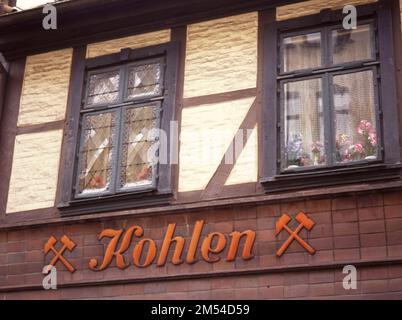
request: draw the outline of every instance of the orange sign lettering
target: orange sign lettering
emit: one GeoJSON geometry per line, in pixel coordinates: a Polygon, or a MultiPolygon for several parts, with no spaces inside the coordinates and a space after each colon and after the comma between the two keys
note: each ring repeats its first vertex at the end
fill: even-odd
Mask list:
{"type": "Polygon", "coordinates": [[[89,268],[94,271],[103,271],[115,260],[116,266],[120,269],[125,269],[130,265],[125,259],[125,255],[135,237],[138,239],[131,256],[133,265],[140,268],[144,268],[150,266],[155,260],[158,267],[162,267],[167,263],[169,252],[173,251],[170,263],[177,265],[184,263],[192,264],[198,261],[197,254],[197,249],[201,243],[200,257],[207,262],[213,263],[222,259],[219,255],[224,251],[227,245],[229,245],[229,249],[225,260],[229,262],[235,260],[240,242],[244,237],[244,244],[241,256],[242,259],[247,260],[252,259],[253,255],[252,251],[256,235],[255,231],[247,230],[241,233],[236,231],[232,232],[228,237],[219,232],[213,232],[206,235],[204,239],[200,239],[205,221],[201,220],[195,223],[192,235],[185,258],[183,258],[186,241],[184,237],[175,234],[176,224],[174,223],[168,225],[159,253],[157,254],[158,249],[154,240],[147,238],[141,238],[145,235],[143,228],[139,226],[133,226],[126,230],[122,229],[118,230],[108,229],[102,231],[99,236],[99,240],[106,238],[111,238],[104,253],[103,261],[100,264],[96,258],[92,258],[89,262],[89,268]]]}
{"type": "MultiPolygon", "coordinates": [[[[132,226],[127,229],[106,229],[100,232],[98,238],[102,243],[105,239],[109,239],[102,259],[95,258],[89,259],[88,268],[93,271],[104,271],[114,262],[117,268],[123,270],[132,265],[139,268],[145,268],[154,264],[158,267],[163,267],[169,262],[174,265],[187,264],[193,264],[201,259],[209,263],[215,263],[225,258],[227,262],[232,262],[239,256],[244,260],[249,260],[253,258],[253,248],[256,237],[256,232],[252,230],[234,231],[227,235],[218,231],[203,235],[204,220],[195,221],[190,240],[176,234],[176,223],[168,224],[162,243],[158,246],[156,241],[146,236],[143,227],[136,225],[132,226]],[[133,248],[130,256],[128,253],[129,247],[133,248]],[[240,246],[242,251],[238,253],[240,246]]],[[[295,219],[300,223],[294,231],[287,225],[292,219],[289,215],[283,214],[276,223],[276,236],[284,230],[289,234],[288,238],[275,253],[280,258],[295,240],[312,255],[317,251],[313,247],[300,237],[299,233],[304,228],[310,231],[316,223],[301,211],[295,219]]],[[[59,241],[64,245],[58,250],[54,247],[58,240],[52,235],[44,245],[44,251],[46,255],[51,251],[55,255],[49,265],[54,266],[59,260],[72,274],[76,268],[63,256],[67,250],[72,252],[77,245],[64,234],[59,241]]]]}

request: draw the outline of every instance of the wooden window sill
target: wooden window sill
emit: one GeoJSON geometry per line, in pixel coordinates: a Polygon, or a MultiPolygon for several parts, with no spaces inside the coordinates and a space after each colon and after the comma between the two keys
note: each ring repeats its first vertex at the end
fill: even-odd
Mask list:
{"type": "Polygon", "coordinates": [[[59,204],[57,208],[63,216],[83,214],[101,213],[103,212],[146,207],[165,205],[170,204],[173,197],[173,193],[169,192],[146,191],[144,192],[133,192],[121,194],[83,199],[77,199],[64,203],[59,204]]]}
{"type": "Polygon", "coordinates": [[[376,182],[389,180],[400,179],[402,165],[400,164],[391,165],[383,164],[375,164],[371,165],[350,167],[331,169],[280,174],[273,177],[265,178],[260,181],[266,192],[272,193],[298,190],[322,187],[339,186],[354,183],[376,182]]]}

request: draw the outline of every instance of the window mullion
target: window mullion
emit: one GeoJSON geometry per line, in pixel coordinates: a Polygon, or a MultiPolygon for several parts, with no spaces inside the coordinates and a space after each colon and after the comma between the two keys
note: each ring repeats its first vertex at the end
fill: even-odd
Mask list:
{"type": "Polygon", "coordinates": [[[118,191],[118,187],[120,176],[120,165],[122,149],[122,137],[124,133],[124,115],[123,111],[126,109],[123,106],[115,111],[116,113],[116,128],[117,126],[116,135],[116,145],[113,159],[112,164],[112,178],[111,180],[113,184],[112,187],[112,193],[116,193],[118,191]]]}
{"type": "MultiPolygon", "coordinates": [[[[116,111],[116,146],[113,159],[112,166],[112,193],[117,193],[119,189],[120,171],[120,165],[122,149],[122,139],[124,132],[124,113],[125,107],[121,105],[116,111]]],[[[120,103],[124,104],[124,99],[126,91],[127,81],[126,71],[126,67],[122,66],[119,71],[120,75],[119,95],[119,99],[120,103]]]]}
{"type": "MultiPolygon", "coordinates": [[[[116,138],[116,147],[112,164],[112,180],[111,178],[113,184],[112,189],[112,193],[117,193],[119,188],[120,172],[120,168],[122,149],[122,139],[124,132],[124,112],[125,108],[126,107],[122,106],[116,110],[116,122],[117,126],[116,135],[115,140],[116,138]]],[[[126,90],[127,81],[126,78],[126,68],[121,66],[120,73],[120,78],[121,84],[120,82],[119,90],[120,102],[123,103],[126,90]]]]}
{"type": "MultiPolygon", "coordinates": [[[[159,160],[152,164],[152,184],[154,188],[156,188],[159,177],[160,164],[159,164],[161,157],[161,151],[164,147],[160,144],[164,142],[160,140],[160,131],[159,131],[157,139],[159,146],[157,153],[157,159],[159,160]]],[[[157,129],[161,131],[162,117],[163,110],[162,108],[162,104],[159,104],[153,108],[156,108],[157,112],[158,119],[157,120],[157,129]]],[[[166,160],[169,161],[168,157],[166,160]]]]}
{"type": "MultiPolygon", "coordinates": [[[[330,74],[328,71],[323,74],[323,78],[322,99],[324,119],[324,130],[325,144],[326,162],[329,167],[334,166],[334,146],[333,129],[334,125],[333,122],[334,118],[333,103],[333,90],[331,78],[330,74]]],[[[323,53],[324,59],[323,63],[325,67],[329,68],[332,64],[331,42],[332,40],[330,36],[331,32],[330,27],[324,27],[322,32],[323,42],[323,53]]]]}
{"type": "Polygon", "coordinates": [[[329,27],[324,27],[322,30],[322,55],[323,59],[322,63],[325,68],[328,68],[332,66],[332,57],[330,51],[331,45],[330,40],[331,42],[330,35],[330,31],[329,27]]]}
{"type": "Polygon", "coordinates": [[[334,112],[333,99],[334,95],[332,81],[332,76],[327,72],[323,77],[323,100],[324,122],[324,128],[326,151],[327,165],[331,167],[334,165],[335,146],[334,135],[335,137],[334,130],[334,112]]]}

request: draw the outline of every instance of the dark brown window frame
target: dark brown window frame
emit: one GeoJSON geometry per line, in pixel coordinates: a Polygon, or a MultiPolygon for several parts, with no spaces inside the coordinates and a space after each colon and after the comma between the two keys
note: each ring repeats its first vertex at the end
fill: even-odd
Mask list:
{"type": "MultiPolygon", "coordinates": [[[[115,139],[122,141],[123,132],[124,130],[123,125],[124,111],[144,106],[154,107],[156,114],[157,129],[160,129],[160,124],[162,109],[164,105],[165,75],[165,56],[157,58],[149,59],[142,59],[138,61],[122,64],[114,67],[98,68],[95,70],[89,70],[86,75],[85,96],[81,111],[81,121],[84,122],[84,118],[99,114],[108,113],[113,114],[116,122],[115,134],[120,137],[115,139]],[[158,93],[144,97],[128,98],[126,97],[128,89],[128,73],[132,67],[157,62],[160,66],[161,78],[163,82],[160,85],[158,93]],[[99,103],[89,104],[89,78],[94,75],[107,73],[116,71],[120,76],[117,100],[110,103],[99,103]]],[[[139,186],[128,188],[130,190],[124,190],[124,188],[118,185],[116,180],[121,171],[116,168],[121,166],[119,162],[122,160],[122,147],[121,142],[115,145],[112,159],[110,159],[112,165],[110,185],[105,190],[93,192],[87,195],[79,193],[79,180],[76,176],[75,193],[75,198],[80,199],[132,192],[142,192],[156,189],[158,170],[159,165],[157,163],[152,165],[152,183],[145,186],[139,186]]],[[[83,147],[83,136],[81,131],[79,147],[83,147]]]]}
{"type": "MultiPolygon", "coordinates": [[[[86,73],[91,70],[126,64],[141,60],[147,60],[157,57],[164,57],[166,65],[165,74],[165,89],[163,99],[163,111],[160,128],[166,132],[168,143],[170,139],[170,122],[175,119],[176,91],[178,78],[179,56],[180,44],[176,42],[169,43],[137,49],[124,49],[117,53],[89,59],[85,58],[85,48],[81,47],[74,50],[71,83],[69,93],[69,113],[67,117],[67,121],[63,147],[63,161],[61,165],[62,170],[61,177],[59,203],[57,207],[63,215],[93,213],[165,204],[170,203],[173,196],[173,171],[172,164],[159,164],[158,180],[154,189],[138,190],[125,193],[78,199],[74,197],[74,187],[76,182],[78,143],[80,139],[79,134],[81,108],[85,90],[84,81],[86,73]]],[[[170,145],[167,145],[168,159],[170,159],[170,145]]]]}
{"type": "Polygon", "coordinates": [[[351,165],[340,168],[328,168],[305,170],[301,172],[281,173],[278,161],[281,156],[280,143],[280,123],[278,79],[279,72],[278,67],[279,41],[281,33],[336,24],[342,21],[344,16],[341,10],[334,11],[324,10],[319,14],[282,21],[277,21],[272,18],[264,24],[263,29],[263,123],[262,127],[263,137],[263,169],[261,183],[267,192],[276,192],[361,182],[376,181],[381,181],[400,178],[400,154],[399,133],[398,112],[395,62],[394,55],[392,17],[391,4],[387,1],[379,1],[381,2],[357,7],[358,19],[376,19],[378,28],[378,43],[380,58],[379,72],[380,76],[380,85],[379,92],[382,109],[382,122],[388,124],[382,127],[383,146],[384,150],[382,161],[370,164],[361,164],[351,165]]]}
{"type": "MultiPolygon", "coordinates": [[[[280,169],[281,173],[316,171],[327,169],[344,168],[372,163],[381,163],[383,155],[381,112],[379,105],[379,91],[378,68],[379,62],[377,58],[378,54],[376,30],[377,30],[375,19],[359,19],[358,25],[369,25],[371,33],[371,42],[374,46],[371,49],[372,58],[335,64],[330,61],[332,57],[329,46],[332,44],[328,41],[329,33],[333,30],[340,30],[342,26],[339,23],[320,28],[306,28],[301,31],[280,33],[279,37],[281,46],[285,37],[319,32],[322,36],[321,51],[321,57],[323,64],[319,67],[311,69],[307,68],[288,72],[280,71],[277,79],[280,88],[278,108],[281,110],[284,98],[284,86],[289,83],[300,81],[318,79],[322,80],[322,88],[323,100],[327,103],[323,109],[327,109],[328,105],[328,101],[333,99],[331,91],[333,89],[328,90],[335,76],[346,74],[355,74],[361,72],[372,71],[374,83],[373,88],[375,92],[374,100],[375,116],[376,120],[375,123],[378,133],[378,146],[375,160],[361,160],[345,163],[337,163],[334,161],[333,154],[334,143],[331,138],[334,132],[328,132],[328,141],[325,142],[326,165],[302,167],[294,169],[287,169],[282,166],[286,159],[285,154],[281,151],[281,160],[282,168],[280,169]]],[[[331,127],[334,120],[334,111],[327,110],[323,110],[323,122],[328,131],[334,131],[331,127]]],[[[279,124],[281,125],[280,140],[280,144],[284,144],[284,112],[279,112],[279,124]]],[[[284,66],[282,46],[280,53],[281,56],[280,65],[281,70],[284,66]]]]}

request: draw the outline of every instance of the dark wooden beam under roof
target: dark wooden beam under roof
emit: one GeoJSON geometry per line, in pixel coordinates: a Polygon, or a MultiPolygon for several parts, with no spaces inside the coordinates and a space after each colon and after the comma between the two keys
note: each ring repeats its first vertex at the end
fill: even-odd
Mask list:
{"type": "Polygon", "coordinates": [[[5,98],[6,86],[7,78],[9,70],[9,65],[1,53],[0,54],[0,122],[1,120],[2,112],[5,98]]]}
{"type": "Polygon", "coordinates": [[[0,50],[9,61],[30,54],[72,46],[80,45],[93,42],[166,28],[169,28],[228,15],[269,8],[275,6],[303,1],[301,0],[171,0],[73,0],[56,4],[58,12],[58,30],[46,31],[42,28],[43,13],[41,8],[33,9],[0,17],[0,50]]]}

